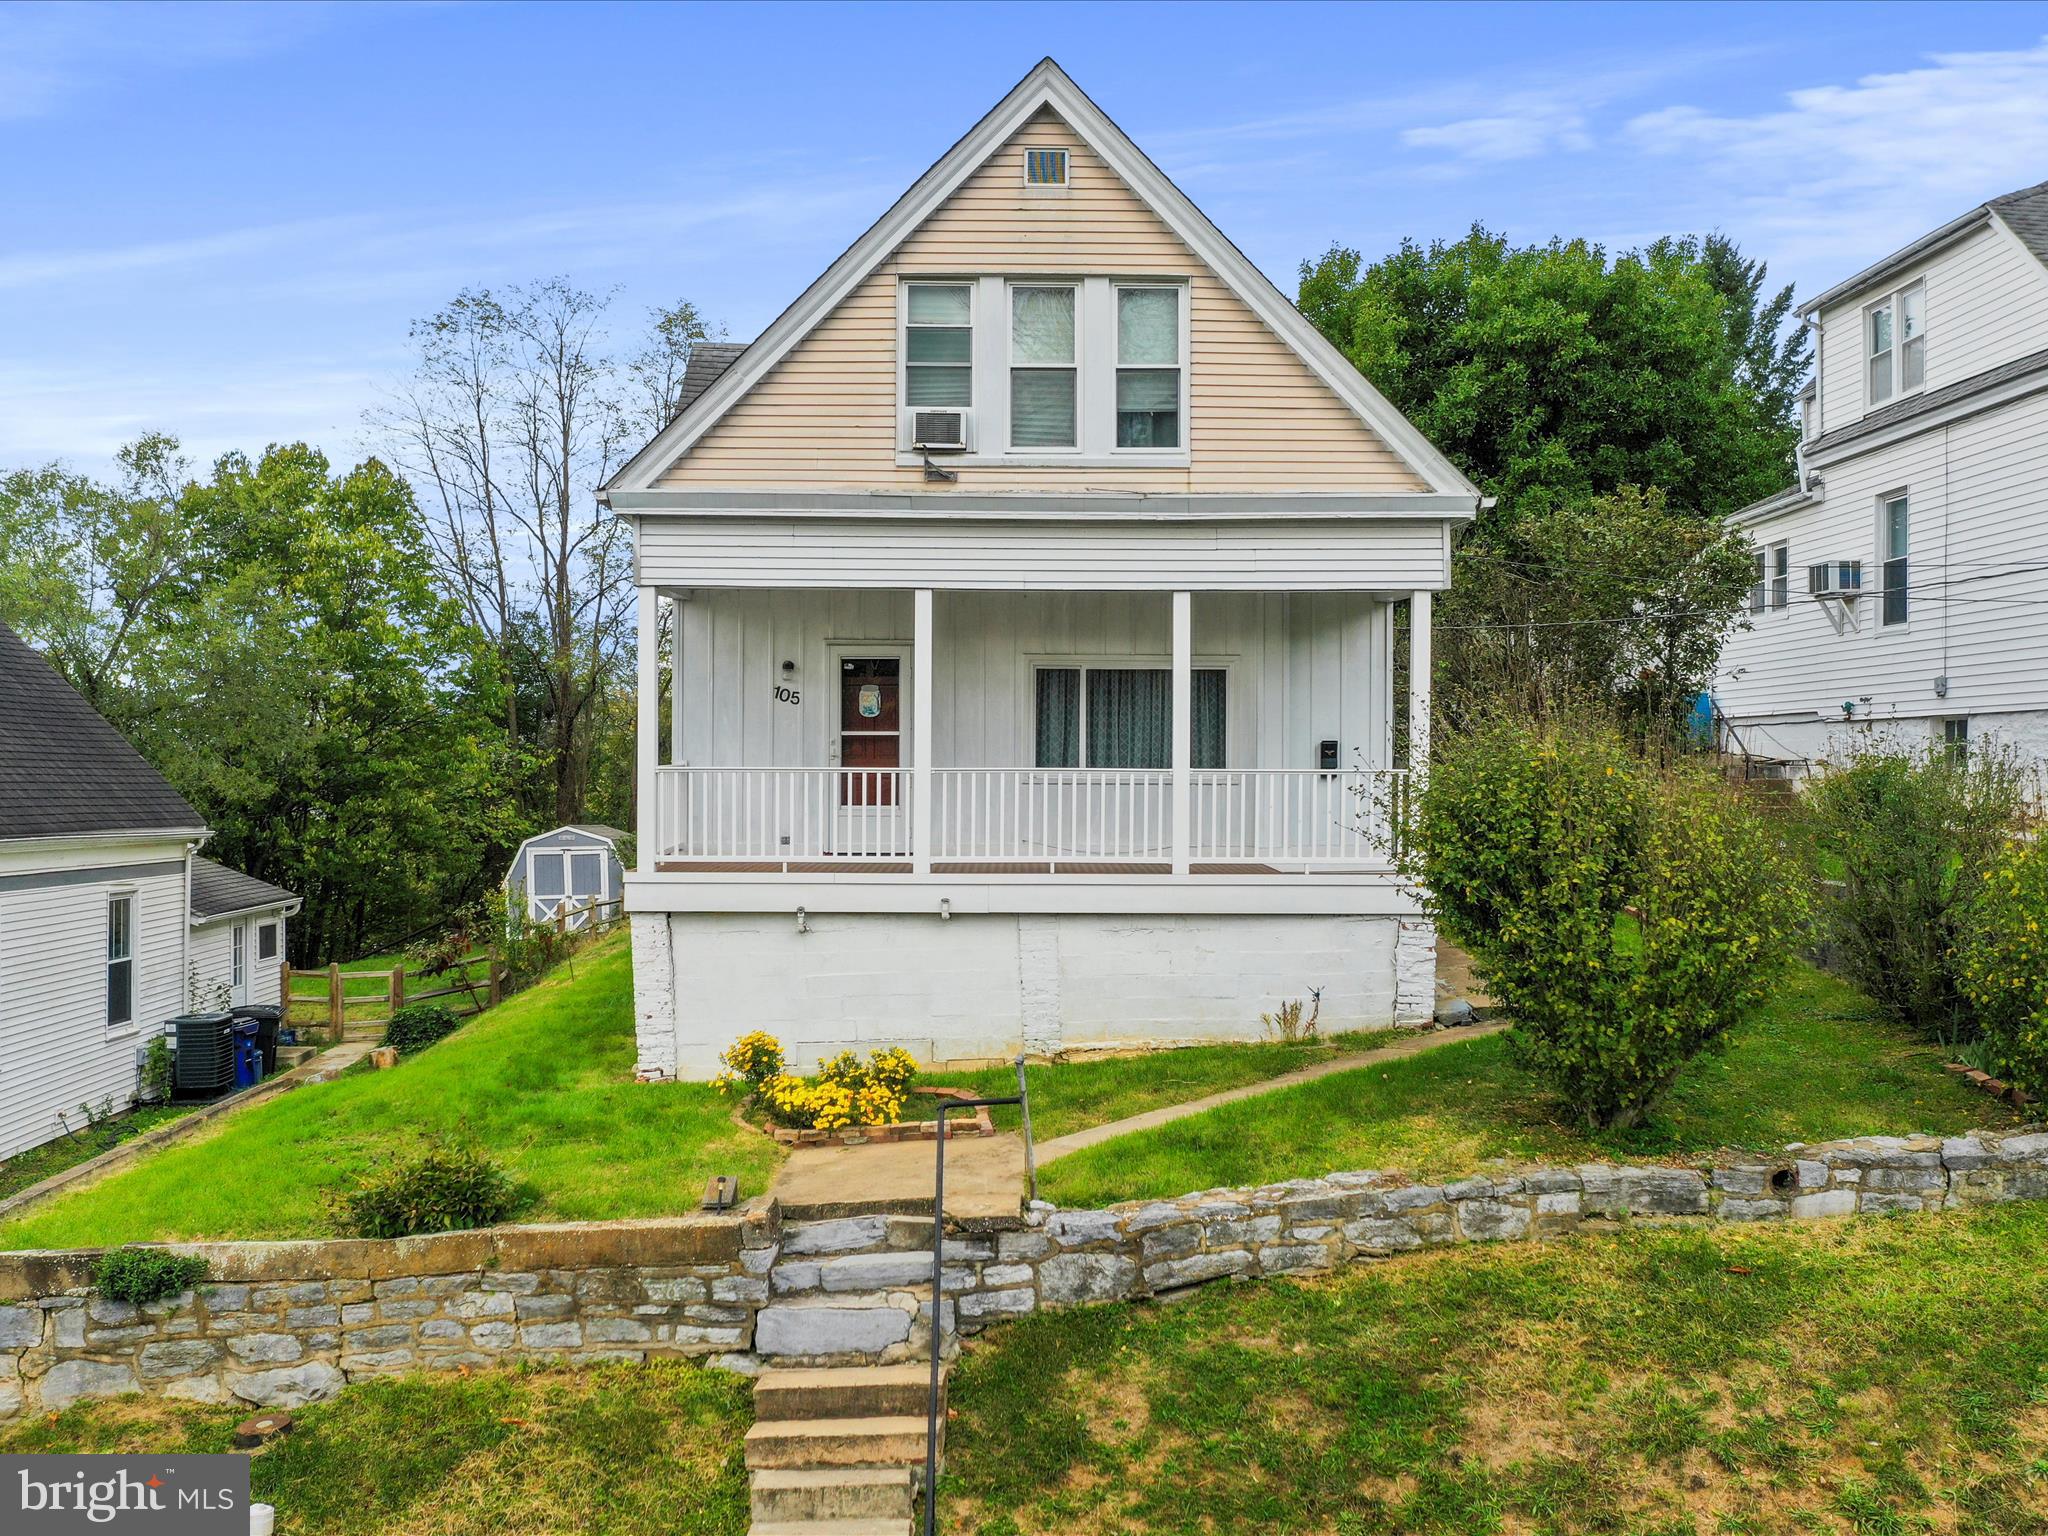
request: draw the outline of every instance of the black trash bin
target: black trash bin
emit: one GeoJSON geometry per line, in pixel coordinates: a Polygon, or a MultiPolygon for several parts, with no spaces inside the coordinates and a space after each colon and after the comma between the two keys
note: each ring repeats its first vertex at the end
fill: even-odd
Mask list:
{"type": "Polygon", "coordinates": [[[232,1014],[226,1012],[190,1014],[171,1019],[168,1028],[176,1043],[174,1082],[174,1097],[187,1100],[211,1100],[234,1090],[236,1073],[232,1014]]]}
{"type": "Polygon", "coordinates": [[[282,1011],[278,1005],[262,1004],[236,1005],[232,1011],[236,1017],[253,1021],[258,1025],[257,1036],[261,1052],[264,1076],[268,1077],[276,1073],[280,1023],[282,1011]]]}

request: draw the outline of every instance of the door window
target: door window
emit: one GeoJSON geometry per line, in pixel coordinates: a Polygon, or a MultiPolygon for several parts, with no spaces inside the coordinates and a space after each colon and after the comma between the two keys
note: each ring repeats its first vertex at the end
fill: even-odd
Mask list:
{"type": "Polygon", "coordinates": [[[840,804],[852,806],[895,805],[898,775],[892,771],[901,767],[900,685],[902,664],[900,658],[848,658],[842,661],[840,724],[840,804]]]}

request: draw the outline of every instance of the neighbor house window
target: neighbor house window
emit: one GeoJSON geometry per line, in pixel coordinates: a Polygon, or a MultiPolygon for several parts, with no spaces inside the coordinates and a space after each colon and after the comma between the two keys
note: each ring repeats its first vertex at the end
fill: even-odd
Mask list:
{"type": "Polygon", "coordinates": [[[1120,448],[1172,448],[1180,446],[1181,386],[1180,288],[1151,286],[1117,288],[1117,358],[1116,445],[1120,448]]]}
{"type": "Polygon", "coordinates": [[[1967,718],[1949,718],[1941,722],[1944,755],[1949,762],[1959,767],[1966,767],[1969,759],[1969,734],[1967,718]]]}
{"type": "Polygon", "coordinates": [[[258,930],[258,959],[267,961],[277,959],[279,952],[279,925],[273,922],[262,924],[258,930]]]}
{"type": "Polygon", "coordinates": [[[1010,445],[1014,448],[1077,448],[1078,385],[1075,288],[1019,285],[1010,288],[1011,314],[1010,355],[1010,445]]]}
{"type": "Polygon", "coordinates": [[[1883,557],[1883,575],[1881,621],[1887,626],[1906,622],[1909,612],[1909,500],[1904,493],[1885,498],[1881,503],[1881,537],[1883,557]]]}
{"type": "Polygon", "coordinates": [[[107,952],[106,1023],[111,1026],[132,1023],[135,1017],[135,931],[136,897],[132,892],[110,896],[107,909],[107,952]]]}
{"type": "Polygon", "coordinates": [[[1760,612],[1767,608],[1784,609],[1789,605],[1789,544],[1782,541],[1756,551],[1753,558],[1753,578],[1749,605],[1752,612],[1760,612]]]}
{"type": "Polygon", "coordinates": [[[913,284],[908,288],[906,322],[906,404],[913,407],[966,407],[972,404],[972,287],[964,284],[913,284]]]}
{"type": "Polygon", "coordinates": [[[247,925],[237,924],[231,928],[231,985],[237,989],[245,988],[247,975],[247,925]]]}
{"type": "MultiPolygon", "coordinates": [[[[1041,667],[1036,674],[1036,762],[1039,767],[1166,769],[1172,764],[1171,671],[1163,668],[1090,666],[1086,667],[1041,667]]],[[[1192,767],[1218,770],[1225,765],[1226,672],[1219,668],[1198,668],[1193,671],[1192,767]]]]}
{"type": "Polygon", "coordinates": [[[1866,308],[1865,323],[1869,404],[1882,404],[1898,393],[1914,391],[1924,386],[1926,359],[1925,305],[1924,285],[1915,284],[1866,308]]]}

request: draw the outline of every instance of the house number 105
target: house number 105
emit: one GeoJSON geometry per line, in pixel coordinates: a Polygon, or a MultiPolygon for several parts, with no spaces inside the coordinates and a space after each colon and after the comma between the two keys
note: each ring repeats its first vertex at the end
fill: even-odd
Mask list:
{"type": "Polygon", "coordinates": [[[774,685],[773,690],[773,696],[776,702],[793,705],[798,705],[801,701],[801,694],[799,689],[783,685],[774,685]]]}

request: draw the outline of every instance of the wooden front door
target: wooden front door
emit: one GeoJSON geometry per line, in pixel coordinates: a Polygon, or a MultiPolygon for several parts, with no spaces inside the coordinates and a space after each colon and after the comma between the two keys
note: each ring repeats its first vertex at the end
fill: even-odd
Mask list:
{"type": "Polygon", "coordinates": [[[894,657],[861,658],[849,657],[841,661],[839,733],[839,801],[842,806],[892,806],[896,804],[897,774],[877,770],[895,770],[901,767],[902,730],[900,712],[901,659],[894,657]]]}

